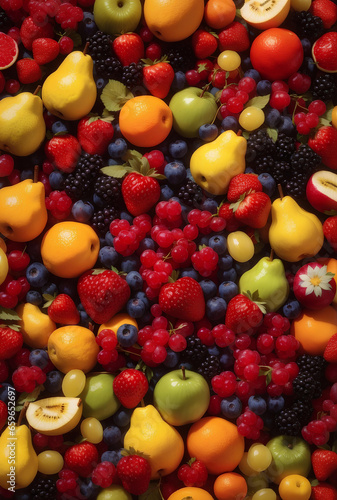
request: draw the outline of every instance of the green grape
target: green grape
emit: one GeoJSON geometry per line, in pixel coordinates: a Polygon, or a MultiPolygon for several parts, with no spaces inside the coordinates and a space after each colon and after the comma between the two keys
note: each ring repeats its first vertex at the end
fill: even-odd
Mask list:
{"type": "Polygon", "coordinates": [[[103,437],[103,427],[99,420],[95,418],[91,417],[83,420],[80,427],[81,433],[83,437],[87,439],[90,443],[96,444],[102,441],[103,437]]]}
{"type": "Polygon", "coordinates": [[[310,0],[291,0],[290,4],[292,9],[299,12],[302,11],[308,11],[312,3],[312,1],[310,0]]]}
{"type": "Polygon", "coordinates": [[[246,476],[252,476],[257,475],[257,471],[252,469],[248,464],[247,461],[248,452],[244,452],[243,456],[238,466],[241,472],[246,476]]]}
{"type": "Polygon", "coordinates": [[[86,381],[86,377],[83,371],[78,369],[71,370],[64,376],[62,384],[62,390],[65,397],[76,397],[83,391],[86,381]]]}
{"type": "Polygon", "coordinates": [[[265,117],[263,110],[254,106],[249,106],[244,109],[241,113],[239,117],[239,122],[242,128],[248,131],[252,131],[258,128],[264,123],[265,117]]]}
{"type": "Polygon", "coordinates": [[[254,254],[254,245],[251,239],[245,232],[241,231],[237,231],[229,234],[227,238],[227,244],[228,252],[232,258],[238,262],[246,262],[250,260],[254,254]]]}
{"type": "Polygon", "coordinates": [[[225,50],[219,54],[218,59],[217,57],[217,62],[221,69],[225,70],[226,71],[233,71],[237,69],[241,64],[241,59],[240,55],[236,52],[232,50],[225,50]]]}
{"type": "Polygon", "coordinates": [[[255,476],[246,477],[246,480],[248,488],[250,494],[257,492],[259,490],[267,488],[269,484],[269,482],[267,478],[265,473],[259,474],[255,476]]]}
{"type": "Polygon", "coordinates": [[[277,496],[275,492],[275,491],[270,488],[263,488],[259,490],[253,495],[252,500],[276,500],[277,496]]]}
{"type": "Polygon", "coordinates": [[[7,276],[8,272],[8,262],[7,257],[4,251],[0,247],[0,285],[3,283],[7,276]]]}
{"type": "Polygon", "coordinates": [[[254,444],[249,448],[247,456],[247,462],[250,467],[254,470],[258,472],[264,471],[268,468],[272,461],[272,455],[270,451],[267,447],[262,444],[256,443],[258,444],[254,444]]]}
{"type": "Polygon", "coordinates": [[[47,475],[51,475],[56,474],[63,468],[64,462],[62,455],[58,452],[54,450],[48,450],[41,452],[38,456],[38,471],[42,473],[47,475]]]}

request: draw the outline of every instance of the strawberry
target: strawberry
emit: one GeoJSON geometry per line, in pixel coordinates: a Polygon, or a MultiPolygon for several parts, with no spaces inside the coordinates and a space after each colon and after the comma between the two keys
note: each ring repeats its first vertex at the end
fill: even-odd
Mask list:
{"type": "Polygon", "coordinates": [[[320,449],[316,449],[311,456],[312,465],[315,476],[319,481],[324,481],[337,470],[337,453],[333,451],[329,450],[320,449]]]}
{"type": "Polygon", "coordinates": [[[117,472],[124,488],[130,493],[134,495],[143,495],[148,489],[151,477],[151,467],[148,460],[140,455],[132,454],[121,458],[117,464],[117,472]]]}
{"type": "Polygon", "coordinates": [[[207,469],[205,465],[201,460],[197,460],[193,457],[188,463],[180,466],[178,470],[178,478],[183,482],[186,487],[197,487],[201,488],[205,486],[208,478],[208,473],[207,469]]]}
{"type": "Polygon", "coordinates": [[[91,155],[96,154],[102,155],[106,153],[109,144],[114,134],[114,129],[112,123],[104,119],[100,119],[99,117],[86,117],[79,120],[77,131],[77,138],[83,150],[91,155]]]}
{"type": "Polygon", "coordinates": [[[144,57],[144,44],[142,38],[138,35],[134,33],[126,33],[128,34],[123,34],[114,39],[113,44],[113,48],[116,55],[120,61],[124,66],[128,66],[132,63],[139,63],[140,59],[144,57]]]}
{"type": "Polygon", "coordinates": [[[33,57],[37,64],[42,65],[46,64],[54,60],[58,56],[59,52],[59,45],[57,41],[51,38],[37,38],[32,43],[32,47],[33,57]]]}
{"type": "Polygon", "coordinates": [[[31,50],[32,48],[32,43],[35,39],[40,38],[54,38],[54,31],[52,25],[48,22],[42,26],[39,26],[35,24],[33,19],[30,15],[23,20],[20,30],[20,37],[23,44],[26,49],[31,50]]]}
{"type": "Polygon", "coordinates": [[[263,318],[264,308],[249,297],[243,294],[238,294],[229,301],[228,303],[225,320],[226,326],[238,334],[241,333],[253,333],[256,328],[261,325],[263,318]]]}
{"type": "Polygon", "coordinates": [[[337,149],[337,129],[331,126],[324,126],[319,128],[314,137],[308,140],[308,144],[317,154],[321,156],[322,162],[328,167],[335,170],[337,169],[337,157],[336,153],[337,149]]]}
{"type": "Polygon", "coordinates": [[[95,445],[89,442],[81,442],[83,443],[76,444],[67,449],[65,453],[64,458],[65,466],[69,469],[77,473],[82,477],[86,477],[90,476],[93,470],[97,464],[99,460],[99,456],[98,451],[95,445]]]}
{"type": "Polygon", "coordinates": [[[122,193],[124,201],[128,210],[134,217],[148,212],[158,201],[160,197],[160,186],[158,182],[154,177],[146,176],[136,172],[130,172],[124,179],[122,183],[122,193]]]}
{"type": "Polygon", "coordinates": [[[23,344],[23,337],[21,333],[11,328],[3,325],[0,329],[0,360],[5,360],[10,358],[17,354],[20,350],[23,344]]]}
{"type": "Polygon", "coordinates": [[[236,219],[235,214],[232,208],[230,203],[225,202],[221,204],[218,215],[222,218],[226,220],[226,230],[230,232],[235,231],[242,225],[239,220],[236,219]]]}
{"type": "Polygon", "coordinates": [[[254,192],[244,197],[241,202],[241,198],[236,202],[232,208],[234,209],[236,219],[242,223],[247,225],[253,228],[260,228],[264,227],[267,222],[271,207],[271,201],[269,197],[266,193],[262,192],[254,192]]]}
{"type": "Polygon", "coordinates": [[[326,239],[335,252],[336,250],[337,252],[337,216],[331,216],[326,219],[323,224],[323,229],[324,235],[326,239]]]}
{"type": "Polygon", "coordinates": [[[73,300],[69,295],[65,294],[59,294],[53,299],[51,304],[48,307],[48,315],[53,322],[65,325],[77,325],[80,320],[80,315],[73,300]]]}
{"type": "Polygon", "coordinates": [[[188,277],[183,277],[172,283],[168,283],[161,288],[159,296],[159,303],[163,311],[170,316],[187,321],[199,321],[204,317],[205,311],[205,301],[202,289],[198,282],[192,278],[188,277]]]}
{"type": "Polygon", "coordinates": [[[337,490],[330,484],[323,482],[317,485],[313,486],[312,487],[311,493],[310,500],[337,500],[337,490]]]}
{"type": "Polygon", "coordinates": [[[45,153],[49,161],[53,163],[55,167],[62,171],[67,173],[71,173],[75,169],[76,165],[81,153],[81,147],[79,142],[75,136],[68,134],[63,135],[55,136],[46,142],[45,149],[45,153]]]}
{"type": "Polygon", "coordinates": [[[143,82],[144,86],[148,89],[153,96],[163,99],[168,95],[170,88],[174,78],[174,71],[171,65],[165,60],[152,62],[151,60],[147,60],[148,64],[144,66],[143,71],[143,82]]]}
{"type": "Polygon", "coordinates": [[[262,184],[258,179],[257,175],[249,173],[247,174],[242,173],[237,175],[232,178],[228,186],[227,199],[230,202],[235,202],[244,194],[248,194],[252,192],[262,192],[262,184]]]}
{"type": "Polygon", "coordinates": [[[201,59],[206,58],[212,55],[216,50],[218,45],[217,36],[216,34],[207,31],[202,29],[197,29],[199,30],[195,31],[192,37],[192,44],[194,51],[196,57],[201,59]]]}
{"type": "Polygon", "coordinates": [[[77,286],[78,293],[82,304],[85,310],[92,320],[99,324],[104,323],[110,319],[123,308],[130,296],[130,290],[129,286],[125,280],[112,270],[97,269],[87,271],[79,278],[77,286]]]}
{"type": "Polygon", "coordinates": [[[8,416],[8,411],[7,406],[1,399],[0,402],[0,432],[4,426],[7,422],[8,416]]]}
{"type": "Polygon", "coordinates": [[[317,68],[325,72],[331,72],[333,73],[337,71],[337,32],[333,31],[324,33],[320,38],[319,37],[313,45],[312,50],[313,59],[316,64],[317,68]]]}
{"type": "Polygon", "coordinates": [[[199,74],[201,80],[207,80],[208,77],[212,71],[214,66],[212,62],[208,59],[198,59],[196,63],[194,68],[199,74]]]}
{"type": "Polygon", "coordinates": [[[17,61],[16,65],[16,69],[19,81],[23,84],[28,84],[36,82],[41,79],[42,75],[41,69],[37,62],[33,59],[28,58],[24,58],[17,61]]]}
{"type": "Polygon", "coordinates": [[[329,340],[326,346],[324,351],[323,356],[325,360],[331,363],[337,363],[337,333],[335,333],[329,340]]]}
{"type": "Polygon", "coordinates": [[[313,15],[318,17],[322,19],[324,28],[327,29],[331,28],[335,24],[337,20],[337,5],[330,0],[313,0],[309,10],[313,15]]]}
{"type": "Polygon", "coordinates": [[[233,50],[239,52],[247,50],[250,46],[249,36],[248,31],[244,25],[237,21],[233,21],[232,23],[228,25],[225,29],[220,32],[218,36],[219,38],[219,51],[229,50],[233,50]]]}
{"type": "Polygon", "coordinates": [[[115,377],[113,384],[113,389],[114,393],[124,407],[129,409],[134,408],[139,404],[146,394],[149,386],[148,381],[144,373],[136,369],[125,369],[115,377]]]}

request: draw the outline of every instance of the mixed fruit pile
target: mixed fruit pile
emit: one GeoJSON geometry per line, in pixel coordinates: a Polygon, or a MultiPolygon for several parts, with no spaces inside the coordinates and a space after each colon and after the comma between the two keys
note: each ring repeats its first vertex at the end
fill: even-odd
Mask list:
{"type": "Polygon", "coordinates": [[[144,0],[0,0],[0,431],[0,497],[21,500],[134,500],[307,500],[337,500],[337,178],[337,0],[144,0]]]}

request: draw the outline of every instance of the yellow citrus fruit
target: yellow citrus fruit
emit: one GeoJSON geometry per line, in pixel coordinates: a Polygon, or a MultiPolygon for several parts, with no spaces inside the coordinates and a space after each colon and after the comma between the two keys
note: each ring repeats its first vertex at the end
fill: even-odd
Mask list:
{"type": "Polygon", "coordinates": [[[164,41],[170,42],[183,40],[192,35],[199,26],[203,18],[204,12],[204,0],[186,0],[182,3],[181,0],[145,0],[144,7],[144,15],[147,26],[156,37],[164,41]]]}
{"type": "Polygon", "coordinates": [[[246,498],[248,488],[246,481],[242,475],[234,472],[229,472],[221,474],[217,477],[214,483],[214,491],[215,495],[218,500],[242,500],[246,498]]]}
{"type": "Polygon", "coordinates": [[[4,239],[0,237],[0,248],[6,253],[7,250],[7,246],[4,240],[2,240],[4,239]]]}
{"type": "Polygon", "coordinates": [[[233,0],[208,0],[205,6],[204,17],[207,25],[215,29],[222,29],[229,25],[235,19],[236,13],[236,8],[235,4],[233,0]]]}
{"type": "Polygon", "coordinates": [[[70,325],[56,329],[50,336],[48,342],[48,352],[50,359],[57,369],[66,374],[71,370],[77,369],[87,373],[95,366],[99,349],[92,331],[87,328],[76,325],[70,325]]]}
{"type": "Polygon", "coordinates": [[[8,262],[6,254],[4,250],[0,247],[0,285],[4,282],[7,276],[9,267],[8,266],[8,262]]]}
{"type": "Polygon", "coordinates": [[[334,106],[333,110],[332,111],[332,117],[331,122],[332,120],[332,126],[335,128],[337,128],[337,106],[334,106]]]}
{"type": "Polygon", "coordinates": [[[98,334],[101,330],[106,329],[110,329],[115,332],[116,335],[119,327],[125,324],[129,324],[135,326],[138,330],[138,325],[135,319],[125,313],[119,313],[106,322],[101,325],[98,330],[98,334]]]}
{"type": "Polygon", "coordinates": [[[125,103],[120,112],[119,119],[120,130],[124,137],[133,145],[141,147],[152,147],[157,145],[164,141],[170,132],[172,127],[173,119],[172,112],[168,105],[161,99],[154,96],[146,95],[132,98],[125,103]]]}
{"type": "Polygon", "coordinates": [[[72,278],[80,275],[94,266],[97,260],[100,247],[99,238],[93,229],[88,225],[80,222],[65,221],[53,225],[44,235],[41,245],[41,255],[45,266],[51,273],[59,277],[66,278],[72,278]]]}
{"type": "Polygon", "coordinates": [[[337,312],[335,308],[331,306],[328,306],[319,310],[303,310],[300,316],[293,321],[291,327],[291,332],[300,343],[303,352],[314,356],[317,355],[322,356],[325,348],[329,340],[337,331],[337,312]]]}
{"type": "Polygon", "coordinates": [[[212,496],[205,490],[200,488],[194,487],[184,487],[172,493],[167,500],[182,500],[186,499],[201,500],[214,500],[212,496]]]}
{"type": "Polygon", "coordinates": [[[21,320],[17,322],[21,329],[20,328],[25,344],[33,348],[44,348],[47,346],[49,337],[56,328],[56,324],[50,319],[48,315],[43,313],[38,306],[32,304],[27,302],[28,303],[21,303],[16,309],[17,314],[20,316],[21,320]]]}
{"type": "Polygon", "coordinates": [[[282,500],[309,500],[311,497],[311,490],[312,492],[310,481],[305,477],[301,475],[295,474],[291,474],[282,479],[279,485],[279,494],[282,500]]]}
{"type": "Polygon", "coordinates": [[[211,474],[220,474],[233,471],[239,465],[244,453],[244,438],[239,433],[236,425],[223,418],[210,416],[202,418],[191,426],[187,438],[187,447],[189,455],[203,461],[211,474]]]}

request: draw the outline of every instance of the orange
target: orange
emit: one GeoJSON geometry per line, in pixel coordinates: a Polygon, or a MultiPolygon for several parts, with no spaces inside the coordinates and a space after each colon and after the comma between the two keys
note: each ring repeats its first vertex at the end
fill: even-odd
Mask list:
{"type": "Polygon", "coordinates": [[[97,260],[100,247],[99,238],[93,229],[88,225],[80,222],[65,221],[53,225],[44,235],[41,245],[41,255],[45,266],[51,273],[59,277],[66,278],[72,278],[80,275],[94,266],[97,260]]]}
{"type": "Polygon", "coordinates": [[[67,373],[71,370],[78,369],[86,373],[90,371],[95,366],[99,349],[92,331],[87,328],[76,325],[68,325],[54,330],[48,340],[48,354],[53,364],[63,373],[67,373]]]}
{"type": "Polygon", "coordinates": [[[291,332],[300,343],[304,353],[312,355],[323,355],[326,346],[329,340],[337,331],[337,310],[330,306],[316,311],[308,310],[303,310],[300,316],[292,322],[291,332]]]}
{"type": "MultiPolygon", "coordinates": [[[[333,258],[318,258],[317,261],[322,264],[327,266],[327,271],[333,273],[334,275],[334,279],[337,286],[337,259],[333,258]]],[[[336,293],[332,303],[332,305],[337,305],[337,290],[336,293]]]]}
{"type": "Polygon", "coordinates": [[[3,240],[4,239],[0,237],[0,247],[6,254],[7,248],[6,242],[3,240]]]}
{"type": "Polygon", "coordinates": [[[251,62],[254,68],[259,72],[262,77],[272,81],[277,80],[284,80],[297,71],[301,65],[303,60],[303,48],[299,37],[292,31],[281,28],[271,28],[264,31],[257,36],[252,43],[250,53],[251,62]]]}
{"type": "Polygon", "coordinates": [[[334,128],[337,128],[337,106],[334,106],[333,110],[332,111],[332,115],[331,119],[332,125],[334,128]]]}
{"type": "Polygon", "coordinates": [[[237,467],[243,457],[244,449],[244,438],[239,433],[236,425],[223,418],[217,417],[204,417],[192,425],[188,433],[187,440],[187,447],[189,455],[203,461],[211,474],[220,474],[232,471],[237,467]]]}
{"type": "Polygon", "coordinates": [[[229,25],[234,19],[236,15],[236,8],[235,3],[231,0],[208,0],[205,6],[204,14],[204,18],[208,26],[209,26],[215,29],[222,29],[229,25]]]}
{"type": "Polygon", "coordinates": [[[242,500],[246,497],[248,488],[246,481],[243,476],[237,473],[230,472],[219,475],[214,482],[214,492],[217,500],[242,500]]]}
{"type": "Polygon", "coordinates": [[[138,330],[138,325],[135,319],[125,313],[119,313],[114,316],[108,321],[102,324],[99,328],[98,333],[102,330],[105,329],[109,329],[113,330],[116,334],[119,327],[125,324],[129,324],[134,325],[138,330]]]}
{"type": "Polygon", "coordinates": [[[171,130],[173,121],[172,112],[168,105],[158,97],[146,95],[135,97],[127,101],[122,108],[119,117],[119,123],[121,132],[125,138],[135,146],[144,147],[152,147],[157,145],[166,139],[171,130]]]}
{"type": "Polygon", "coordinates": [[[213,498],[207,491],[200,488],[194,487],[185,487],[178,490],[177,490],[170,495],[167,500],[184,500],[188,499],[199,500],[214,500],[213,498]]]}

